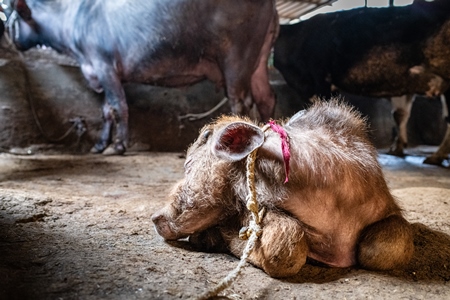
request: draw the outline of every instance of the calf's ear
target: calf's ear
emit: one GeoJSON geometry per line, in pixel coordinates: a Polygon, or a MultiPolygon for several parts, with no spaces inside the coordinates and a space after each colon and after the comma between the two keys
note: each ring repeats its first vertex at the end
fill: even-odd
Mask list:
{"type": "Polygon", "coordinates": [[[20,16],[26,21],[31,20],[31,11],[28,6],[25,0],[16,0],[15,7],[15,9],[20,16]]]}
{"type": "Polygon", "coordinates": [[[237,161],[242,159],[252,152],[254,150],[262,145],[264,141],[264,132],[258,127],[248,123],[242,122],[233,122],[218,132],[218,133],[213,142],[213,152],[216,156],[231,161],[237,161]]]}

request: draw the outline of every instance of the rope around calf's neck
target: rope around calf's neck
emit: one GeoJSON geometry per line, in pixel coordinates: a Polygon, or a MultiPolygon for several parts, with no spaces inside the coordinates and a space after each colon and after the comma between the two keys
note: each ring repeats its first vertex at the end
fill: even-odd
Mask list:
{"type": "Polygon", "coordinates": [[[253,250],[256,242],[262,232],[260,224],[265,210],[258,211],[258,205],[256,197],[255,176],[254,170],[257,151],[258,151],[258,148],[249,154],[246,161],[247,171],[246,175],[247,179],[247,187],[249,192],[246,201],[246,205],[252,214],[252,218],[249,223],[249,226],[241,229],[239,236],[242,239],[248,239],[247,243],[240,260],[239,263],[234,270],[233,270],[213,288],[200,295],[197,299],[199,300],[208,299],[219,294],[220,292],[229,287],[238,276],[246,265],[247,259],[253,250]]]}
{"type": "MultiPolygon", "coordinates": [[[[246,162],[246,174],[248,194],[246,200],[247,209],[251,212],[251,219],[248,226],[241,229],[239,233],[239,237],[244,240],[248,239],[240,260],[236,268],[232,271],[213,288],[200,295],[197,299],[202,300],[217,296],[220,292],[229,287],[238,276],[246,265],[247,259],[253,251],[256,242],[262,233],[261,222],[265,211],[263,207],[260,211],[257,199],[255,181],[255,168],[256,156],[259,148],[255,148],[247,157],[246,162]]],[[[261,131],[265,132],[270,128],[274,131],[279,134],[282,142],[282,150],[285,163],[286,178],[285,183],[288,181],[289,169],[289,164],[290,154],[288,136],[284,129],[273,121],[271,121],[263,127],[261,131]]]]}

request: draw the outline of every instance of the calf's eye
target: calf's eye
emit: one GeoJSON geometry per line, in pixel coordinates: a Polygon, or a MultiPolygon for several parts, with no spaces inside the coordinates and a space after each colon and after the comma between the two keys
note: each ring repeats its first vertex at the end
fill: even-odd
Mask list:
{"type": "Polygon", "coordinates": [[[211,130],[207,130],[203,133],[202,140],[204,142],[208,139],[211,134],[211,130]]]}

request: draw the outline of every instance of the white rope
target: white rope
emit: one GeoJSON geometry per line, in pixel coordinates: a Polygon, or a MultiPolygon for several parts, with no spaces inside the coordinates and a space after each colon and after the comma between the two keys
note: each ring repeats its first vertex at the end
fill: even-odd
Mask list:
{"type": "MultiPolygon", "coordinates": [[[[244,250],[238,265],[234,270],[233,270],[213,288],[204,293],[197,298],[199,300],[205,300],[218,295],[222,291],[229,287],[239,275],[243,269],[246,265],[248,256],[250,255],[255,245],[255,243],[258,238],[258,231],[254,230],[248,239],[247,244],[244,250]]],[[[260,225],[256,225],[259,230],[261,230],[259,226],[260,225]]]]}
{"type": "MultiPolygon", "coordinates": [[[[247,172],[246,174],[248,194],[246,200],[246,205],[250,212],[252,217],[248,226],[241,229],[238,236],[242,239],[248,239],[242,255],[237,267],[233,270],[213,288],[200,295],[197,299],[200,300],[205,300],[216,296],[231,285],[239,275],[245,266],[246,266],[247,260],[253,250],[257,240],[262,233],[262,229],[260,224],[264,214],[264,208],[260,212],[259,209],[257,199],[255,181],[255,174],[254,170],[255,166],[256,156],[258,149],[258,147],[247,156],[246,164],[247,172]]],[[[270,127],[266,125],[262,130],[265,131],[270,127]]]]}
{"type": "Polygon", "coordinates": [[[189,113],[178,117],[179,120],[187,119],[190,121],[194,121],[199,120],[206,117],[210,115],[219,109],[227,102],[228,102],[228,98],[226,97],[224,97],[218,104],[211,109],[203,113],[189,113]]]}

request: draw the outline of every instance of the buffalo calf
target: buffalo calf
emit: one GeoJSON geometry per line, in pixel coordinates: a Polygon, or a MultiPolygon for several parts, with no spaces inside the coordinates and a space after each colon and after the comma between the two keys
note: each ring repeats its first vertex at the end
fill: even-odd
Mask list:
{"type": "Polygon", "coordinates": [[[246,182],[246,156],[258,147],[255,167],[256,187],[258,203],[267,210],[262,221],[263,232],[248,260],[275,278],[295,275],[305,263],[307,257],[334,267],[347,267],[355,265],[374,270],[385,270],[404,267],[411,258],[414,250],[412,231],[387,186],[377,159],[377,152],[368,140],[365,120],[348,106],[333,100],[329,102],[318,101],[307,110],[298,113],[281,126],[290,144],[290,158],[288,162],[281,146],[281,135],[273,130],[264,131],[250,120],[237,117],[223,117],[202,129],[199,137],[188,150],[185,165],[185,177],[174,189],[170,197],[171,203],[154,214],[152,218],[158,233],[167,240],[174,240],[190,237],[190,242],[205,250],[227,250],[237,256],[241,256],[245,243],[237,237],[241,227],[247,226],[250,216],[245,206],[247,193],[246,182]]]}

